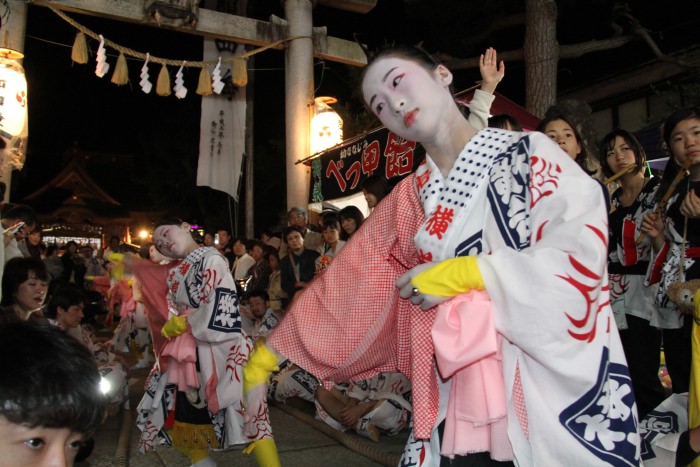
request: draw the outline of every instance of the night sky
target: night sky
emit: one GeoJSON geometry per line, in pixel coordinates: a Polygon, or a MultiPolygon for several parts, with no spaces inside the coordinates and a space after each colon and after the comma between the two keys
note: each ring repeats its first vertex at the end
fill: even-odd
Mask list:
{"type": "MultiPolygon", "coordinates": [[[[119,87],[109,82],[116,60],[116,51],[109,49],[110,72],[102,79],[94,74],[94,58],[86,65],[72,64],[70,54],[76,30],[47,8],[29,5],[24,65],[29,83],[29,150],[25,169],[13,177],[13,200],[32,192],[61,170],[63,152],[74,146],[89,152],[133,155],[136,171],[145,169],[144,147],[157,138],[169,139],[196,164],[199,135],[200,98],[195,92],[199,69],[190,69],[185,77],[189,93],[185,99],[143,94],[138,85],[141,61],[128,60],[131,84],[119,87]]],[[[456,0],[403,1],[399,0],[379,0],[377,7],[365,16],[318,6],[314,9],[314,26],[328,26],[329,35],[352,40],[354,34],[372,48],[388,41],[415,43],[422,41],[429,52],[444,52],[463,57],[475,56],[491,44],[501,51],[520,48],[523,31],[515,30],[507,34],[493,34],[479,42],[460,42],[445,32],[447,22],[459,17],[458,26],[469,32],[478,32],[484,28],[484,17],[508,13],[516,2],[501,1],[483,2],[456,0]],[[430,17],[416,13],[422,2],[443,13],[430,17]]],[[[256,55],[254,64],[255,88],[256,202],[256,229],[272,223],[284,205],[284,89],[283,51],[270,50],[256,55]]],[[[163,58],[201,60],[202,38],[149,26],[135,25],[69,13],[75,20],[119,44],[163,58]]],[[[664,52],[698,44],[700,24],[700,2],[692,0],[670,0],[660,9],[657,2],[632,2],[632,12],[647,27],[664,52]]],[[[653,59],[650,51],[640,42],[620,49],[589,55],[568,63],[560,61],[559,92],[608,76],[613,72],[653,59]]],[[[567,43],[611,36],[607,20],[613,0],[592,0],[585,2],[561,0],[558,42],[567,43]]],[[[362,105],[354,96],[357,71],[343,65],[315,60],[316,95],[333,95],[359,109],[362,105]]],[[[523,64],[507,63],[507,76],[498,91],[521,105],[524,99],[523,64]]],[[[271,13],[284,17],[281,1],[254,2],[254,18],[267,21],[271,13]]],[[[455,90],[464,89],[479,79],[478,69],[455,72],[455,90]]],[[[150,69],[151,81],[155,82],[160,66],[152,65],[150,69]]],[[[113,174],[107,174],[111,189],[119,184],[113,174]]],[[[97,41],[88,40],[92,54],[97,48],[97,41]]],[[[116,193],[109,193],[118,199],[129,199],[116,193]]],[[[177,69],[169,67],[172,80],[177,69]]]]}

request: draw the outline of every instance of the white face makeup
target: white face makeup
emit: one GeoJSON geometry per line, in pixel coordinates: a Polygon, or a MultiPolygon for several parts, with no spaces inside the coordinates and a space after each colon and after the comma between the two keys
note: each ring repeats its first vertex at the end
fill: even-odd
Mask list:
{"type": "Polygon", "coordinates": [[[164,225],[156,228],[153,235],[153,239],[156,247],[164,256],[175,259],[183,259],[192,251],[198,247],[191,234],[189,224],[184,223],[179,225],[164,225]]]}
{"type": "Polygon", "coordinates": [[[568,123],[563,120],[553,120],[547,124],[544,133],[551,139],[575,161],[581,152],[581,146],[577,140],[574,131],[568,123]]]}
{"type": "Polygon", "coordinates": [[[365,101],[372,111],[389,130],[411,141],[424,141],[432,139],[437,135],[446,106],[455,105],[449,89],[453,75],[442,65],[431,71],[414,61],[394,56],[387,56],[379,59],[370,65],[363,79],[362,88],[365,101]]]}
{"type": "Polygon", "coordinates": [[[700,164],[700,118],[690,118],[692,119],[683,120],[677,124],[671,133],[670,140],[670,148],[673,155],[679,165],[684,165],[688,157],[693,159],[692,165],[700,164]]]}

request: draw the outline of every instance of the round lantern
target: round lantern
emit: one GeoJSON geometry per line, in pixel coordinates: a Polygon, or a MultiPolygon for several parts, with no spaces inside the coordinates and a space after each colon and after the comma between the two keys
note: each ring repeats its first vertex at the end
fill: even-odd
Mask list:
{"type": "Polygon", "coordinates": [[[25,157],[28,132],[27,89],[27,84],[23,68],[14,59],[22,56],[19,52],[11,51],[7,49],[0,49],[0,135],[4,143],[4,155],[17,170],[23,166],[25,157]]]}
{"type": "Polygon", "coordinates": [[[343,120],[329,105],[337,102],[337,99],[329,97],[316,97],[314,104],[314,116],[311,122],[311,129],[310,152],[312,155],[339,144],[343,142],[343,120]]]}

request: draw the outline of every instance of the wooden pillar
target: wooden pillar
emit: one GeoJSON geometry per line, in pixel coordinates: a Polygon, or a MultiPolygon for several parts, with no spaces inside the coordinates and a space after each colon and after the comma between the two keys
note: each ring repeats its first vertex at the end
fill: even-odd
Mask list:
{"type": "Polygon", "coordinates": [[[288,24],[288,37],[304,37],[290,41],[285,53],[285,66],[286,156],[287,208],[298,206],[306,208],[308,204],[308,189],[310,178],[310,170],[306,165],[294,163],[298,160],[308,157],[309,153],[310,124],[313,100],[313,75],[312,2],[308,0],[285,0],[285,13],[288,24]]]}

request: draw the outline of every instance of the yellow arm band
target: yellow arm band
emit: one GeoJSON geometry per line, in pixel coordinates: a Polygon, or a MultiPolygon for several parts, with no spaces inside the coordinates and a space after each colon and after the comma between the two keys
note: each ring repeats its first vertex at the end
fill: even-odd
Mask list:
{"type": "Polygon", "coordinates": [[[166,338],[170,338],[178,336],[184,333],[187,329],[187,321],[186,316],[173,316],[164,324],[161,330],[161,334],[166,338]]]}
{"type": "Polygon", "coordinates": [[[250,356],[246,365],[243,369],[243,384],[244,394],[246,394],[254,387],[267,382],[269,375],[274,371],[280,370],[277,364],[277,357],[265,344],[264,340],[262,339],[257,342],[253,351],[250,356]]]}
{"type": "Polygon", "coordinates": [[[110,253],[107,258],[108,261],[115,262],[123,262],[124,254],[120,253],[110,252],[110,253]]]}
{"type": "Polygon", "coordinates": [[[451,297],[474,290],[484,290],[485,286],[475,256],[464,256],[443,261],[431,268],[424,271],[413,277],[411,281],[414,286],[422,293],[435,296],[446,297],[451,297]]]}

